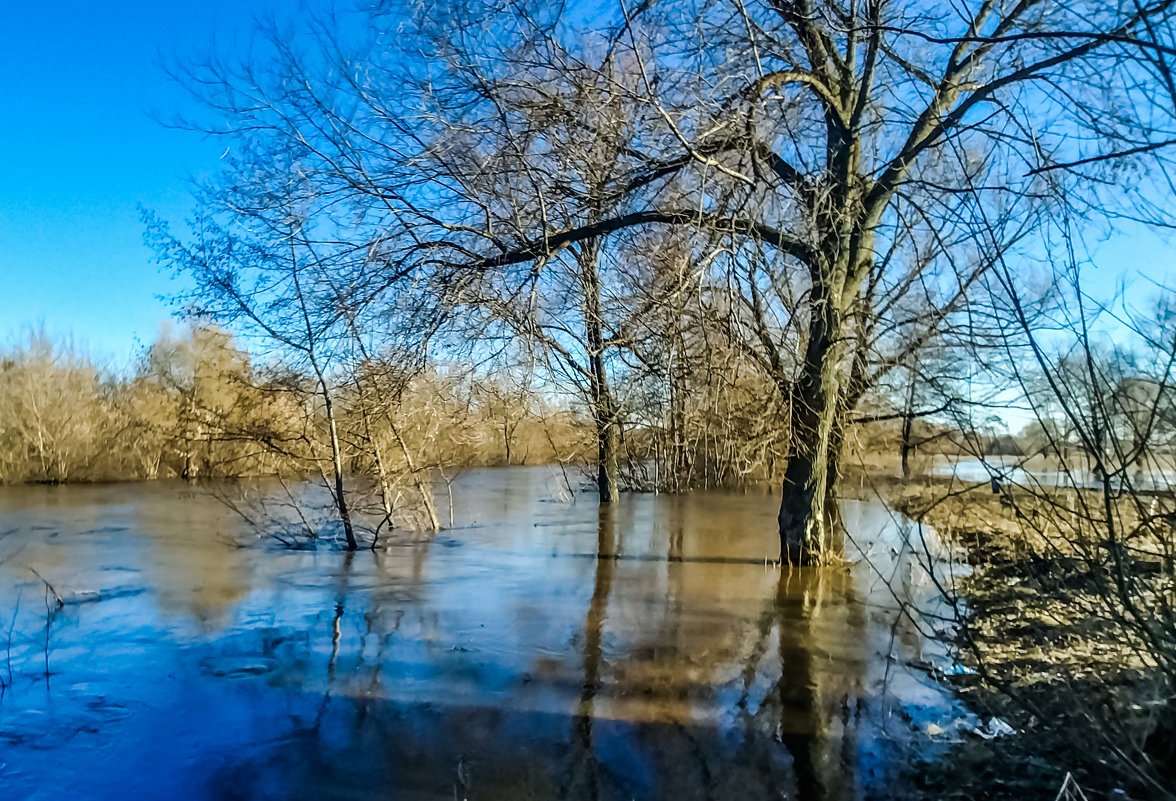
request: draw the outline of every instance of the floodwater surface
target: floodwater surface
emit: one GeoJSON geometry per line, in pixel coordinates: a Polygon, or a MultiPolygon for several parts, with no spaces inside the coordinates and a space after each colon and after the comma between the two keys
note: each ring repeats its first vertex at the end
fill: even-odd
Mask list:
{"type": "Polygon", "coordinates": [[[892,796],[905,764],[942,746],[925,731],[946,725],[960,713],[932,675],[945,654],[929,632],[947,622],[901,613],[908,602],[944,614],[921,567],[935,550],[878,504],[846,503],[851,568],[782,571],[776,564],[775,503],[769,495],[701,493],[680,497],[633,495],[603,513],[587,492],[568,502],[552,469],[509,469],[466,472],[455,485],[455,526],[433,537],[398,539],[380,552],[292,551],[255,536],[225,505],[199,490],[167,484],[0,489],[0,799],[461,799],[495,801],[538,799],[850,799],[892,796]]]}
{"type": "MultiPolygon", "coordinates": [[[[982,458],[952,457],[940,457],[932,461],[928,474],[941,479],[953,479],[966,484],[972,483],[983,484],[995,479],[1002,483],[1010,483],[1034,490],[1061,489],[1101,489],[1106,485],[1103,477],[1093,469],[1093,462],[1079,453],[1068,457],[1068,462],[1061,463],[1055,458],[1042,456],[1026,457],[993,455],[982,458]]],[[[1150,492],[1157,491],[1168,492],[1176,481],[1176,469],[1164,467],[1160,457],[1149,457],[1131,470],[1109,477],[1112,488],[1119,490],[1126,485],[1135,491],[1150,492]]]]}

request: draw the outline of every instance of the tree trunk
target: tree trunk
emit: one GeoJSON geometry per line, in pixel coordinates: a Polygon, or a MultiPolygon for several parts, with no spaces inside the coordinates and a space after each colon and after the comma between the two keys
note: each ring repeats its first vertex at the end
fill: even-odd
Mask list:
{"type": "Polygon", "coordinates": [[[828,502],[831,480],[836,481],[837,459],[830,465],[831,447],[836,441],[835,428],[839,408],[839,383],[836,339],[839,329],[839,317],[827,298],[814,297],[814,313],[802,371],[791,392],[790,431],[792,446],[783,481],[783,494],[778,519],[782,561],[790,565],[821,565],[829,559],[830,506],[828,502]]]}
{"type": "Polygon", "coordinates": [[[438,532],[442,529],[433,499],[431,488],[418,469],[416,462],[401,433],[389,413],[387,421],[400,449],[407,468],[412,476],[414,485],[421,500],[429,520],[429,524],[433,533],[438,532]]]}
{"type": "Polygon", "coordinates": [[[687,451],[687,443],[685,401],[688,383],[682,359],[676,353],[671,356],[668,387],[669,391],[669,473],[667,487],[671,492],[680,492],[691,484],[691,468],[687,451]]]}
{"type": "Polygon", "coordinates": [[[607,504],[619,501],[619,431],[615,420],[609,419],[611,412],[604,419],[597,422],[598,452],[598,484],[601,504],[607,504]]]}
{"type": "Polygon", "coordinates": [[[830,434],[827,456],[825,511],[826,530],[825,550],[830,559],[840,557],[843,553],[845,529],[839,499],[839,491],[844,441],[849,409],[843,404],[841,411],[835,419],[830,434]]]}
{"type": "Polygon", "coordinates": [[[196,438],[192,428],[195,415],[195,400],[191,394],[185,394],[183,427],[184,447],[182,457],[181,479],[189,483],[196,480],[198,471],[193,454],[196,438]]]}
{"type": "MultiPolygon", "coordinates": [[[[379,488],[381,505],[383,513],[383,524],[391,528],[394,514],[391,489],[381,447],[373,433],[364,393],[364,388],[357,377],[355,383],[357,391],[357,398],[367,440],[371,447],[379,488]]],[[[370,547],[373,551],[377,548],[381,527],[377,525],[370,547]]]]}
{"type": "Polygon", "coordinates": [[[909,480],[911,476],[910,457],[913,448],[912,439],[914,419],[915,379],[912,375],[909,379],[907,396],[905,400],[901,434],[900,453],[902,476],[904,480],[909,480]]]}
{"type": "Polygon", "coordinates": [[[332,400],[320,373],[319,378],[324,404],[324,408],[328,424],[330,446],[331,450],[335,500],[338,513],[343,526],[347,550],[355,551],[358,547],[346,499],[342,458],[332,400]]]}
{"type": "MultiPolygon", "coordinates": [[[[593,402],[598,454],[598,484],[600,503],[607,504],[619,501],[619,458],[620,436],[618,417],[618,411],[612,398],[604,363],[603,354],[598,351],[591,357],[593,402]]],[[[596,337],[601,336],[597,330],[596,337]]]]}
{"type": "Polygon", "coordinates": [[[912,448],[910,437],[909,417],[904,419],[902,442],[900,446],[900,457],[902,478],[906,481],[911,478],[910,456],[912,448]]]}
{"type": "Polygon", "coordinates": [[[584,286],[584,319],[591,376],[590,387],[598,450],[598,484],[600,504],[619,502],[619,449],[620,445],[619,412],[611,393],[605,359],[605,346],[600,294],[600,280],[597,265],[598,247],[594,244],[584,246],[579,256],[584,286]]]}

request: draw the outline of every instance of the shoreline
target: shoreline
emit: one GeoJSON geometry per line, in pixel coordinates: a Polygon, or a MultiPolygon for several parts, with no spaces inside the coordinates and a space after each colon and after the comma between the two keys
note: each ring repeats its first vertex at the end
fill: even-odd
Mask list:
{"type": "MultiPolygon", "coordinates": [[[[941,538],[959,548],[972,573],[960,580],[959,595],[966,611],[950,642],[966,670],[944,679],[968,709],[985,721],[995,718],[1010,725],[1016,733],[986,739],[969,733],[951,744],[942,760],[916,762],[912,767],[912,784],[925,799],[1055,799],[1069,774],[1089,798],[1139,799],[1158,797],[1155,775],[1142,775],[1131,764],[1141,744],[1153,751],[1170,743],[1155,742],[1157,698],[1165,694],[1160,672],[1131,648],[1089,584],[1091,566],[1076,553],[1062,553],[1050,538],[1034,533],[1034,495],[1011,501],[981,486],[963,492],[959,482],[920,479],[888,482],[874,490],[893,510],[934,529],[941,538]]],[[[1176,788],[1176,763],[1152,753],[1152,767],[1176,788]]]]}

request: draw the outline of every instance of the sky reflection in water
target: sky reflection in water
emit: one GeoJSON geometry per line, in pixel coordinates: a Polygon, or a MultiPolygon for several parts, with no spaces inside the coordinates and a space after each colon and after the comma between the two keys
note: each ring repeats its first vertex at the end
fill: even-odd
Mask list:
{"type": "MultiPolygon", "coordinates": [[[[929,597],[928,583],[894,554],[900,531],[877,504],[849,503],[845,515],[856,546],[870,552],[877,568],[781,572],[763,559],[776,551],[772,497],[711,493],[682,497],[626,496],[614,511],[600,515],[590,495],[572,504],[555,502],[551,469],[472,470],[457,482],[457,526],[428,542],[398,542],[385,553],[292,552],[233,543],[248,533],[221,503],[176,484],[0,490],[0,629],[15,619],[11,656],[12,684],[0,701],[0,797],[7,799],[512,799],[832,799],[886,796],[905,747],[927,749],[926,722],[946,723],[957,712],[939,687],[905,662],[942,659],[942,651],[897,614],[896,594],[929,597]],[[29,567],[46,577],[67,602],[48,628],[48,681],[45,676],[45,590],[29,567]]],[[[0,676],[8,670],[0,632],[0,676]]]]}

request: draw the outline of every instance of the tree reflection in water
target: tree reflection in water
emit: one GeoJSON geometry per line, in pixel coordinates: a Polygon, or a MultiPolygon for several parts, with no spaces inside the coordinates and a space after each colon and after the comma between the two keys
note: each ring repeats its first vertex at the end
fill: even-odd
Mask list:
{"type": "MultiPolygon", "coordinates": [[[[885,672],[893,616],[869,614],[860,576],[852,570],[780,570],[759,556],[773,535],[774,501],[754,496],[627,497],[615,507],[527,503],[528,486],[513,488],[509,509],[493,497],[494,484],[521,474],[503,470],[475,488],[491,499],[486,519],[424,542],[393,542],[388,552],[345,555],[236,550],[230,555],[234,580],[246,581],[234,606],[217,611],[218,627],[192,629],[190,610],[173,606],[173,599],[217,584],[207,575],[223,544],[211,545],[186,574],[184,558],[161,557],[163,540],[138,563],[156,590],[79,610],[60,631],[55,663],[63,688],[76,679],[135,712],[103,729],[102,748],[87,749],[83,738],[38,751],[15,746],[10,754],[44,790],[81,790],[100,800],[125,797],[126,786],[155,797],[182,777],[185,796],[198,799],[467,798],[471,801],[562,798],[587,801],[729,799],[858,799],[876,783],[880,757],[877,678],[885,672]],[[111,644],[101,675],[89,675],[71,655],[96,636],[111,644]],[[116,763],[125,771],[95,784],[116,763]]],[[[194,540],[174,547],[176,555],[202,547],[194,540]]],[[[900,651],[919,646],[904,636],[896,642],[900,651]]],[[[158,509],[136,519],[158,520],[158,509]]]]}
{"type": "MultiPolygon", "coordinates": [[[[717,799],[793,798],[814,801],[854,797],[854,712],[859,680],[832,646],[820,640],[827,631],[840,643],[863,623],[845,572],[784,571],[753,626],[729,629],[726,638],[701,637],[688,589],[678,572],[692,570],[688,539],[678,529],[669,547],[677,560],[628,562],[619,548],[615,511],[601,510],[590,594],[582,620],[578,669],[546,676],[546,694],[567,697],[564,715],[528,702],[543,694],[528,691],[535,679],[521,678],[519,703],[448,704],[442,697],[418,703],[397,701],[399,683],[407,681],[402,658],[384,653],[390,631],[404,616],[389,619],[380,608],[344,613],[360,597],[342,584],[322,636],[328,643],[322,696],[307,723],[285,734],[274,748],[226,770],[214,781],[213,798],[377,798],[400,792],[412,797],[488,799],[553,798],[593,800],[634,798],[717,799]],[[655,627],[635,635],[620,620],[611,654],[607,647],[610,600],[620,572],[649,573],[654,564],[679,585],[679,598],[648,619],[655,627]],[[755,676],[742,693],[724,693],[725,676],[744,686],[748,670],[755,676]],[[342,627],[344,617],[363,619],[363,629],[342,627]],[[837,671],[822,670],[822,662],[837,658],[837,671]],[[372,636],[379,644],[375,653],[363,653],[372,636]],[[570,724],[560,734],[560,717],[570,724]],[[727,695],[732,708],[721,708],[727,695]]],[[[724,565],[719,572],[747,573],[753,565],[724,565]]],[[[429,614],[419,606],[402,611],[410,617],[429,614]]],[[[632,603],[635,593],[624,593],[621,603],[632,603]]]]}

